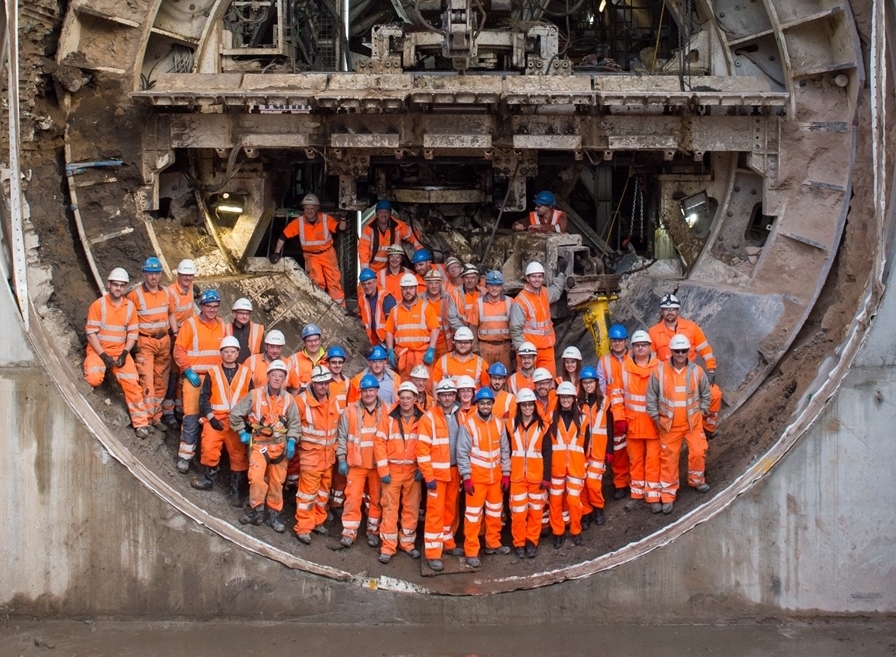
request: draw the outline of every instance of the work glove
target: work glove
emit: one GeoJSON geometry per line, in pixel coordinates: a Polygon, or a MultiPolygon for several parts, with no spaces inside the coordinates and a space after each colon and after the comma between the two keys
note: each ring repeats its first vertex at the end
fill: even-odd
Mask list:
{"type": "Polygon", "coordinates": [[[217,431],[224,431],[224,424],[220,420],[216,418],[212,418],[209,423],[212,428],[217,431]]]}
{"type": "Polygon", "coordinates": [[[387,353],[389,362],[393,369],[397,368],[397,359],[395,353],[393,349],[389,349],[387,353]]]}
{"type": "Polygon", "coordinates": [[[130,352],[135,359],[140,352],[139,347],[136,343],[132,348],[130,352]]]}
{"type": "Polygon", "coordinates": [[[619,437],[626,435],[628,427],[627,420],[614,420],[614,436],[619,437]]]}
{"type": "Polygon", "coordinates": [[[126,351],[122,351],[116,361],[117,368],[118,367],[122,367],[125,365],[127,357],[128,352],[126,351]]]}
{"type": "Polygon", "coordinates": [[[295,456],[296,446],[296,438],[291,438],[287,440],[286,449],[286,456],[287,460],[291,460],[295,456]]]}
{"type": "Polygon", "coordinates": [[[550,487],[550,481],[548,480],[542,480],[540,484],[540,489],[543,490],[548,490],[550,487]]]}
{"type": "Polygon", "coordinates": [[[472,480],[468,478],[463,480],[463,487],[467,495],[472,495],[475,490],[472,480]]]}
{"type": "Polygon", "coordinates": [[[239,432],[240,442],[245,445],[249,445],[251,438],[251,434],[246,431],[239,432]]]}
{"type": "Polygon", "coordinates": [[[349,469],[347,462],[343,460],[338,462],[337,470],[339,474],[343,476],[347,476],[349,469]]]}
{"type": "Polygon", "coordinates": [[[102,360],[106,367],[110,369],[115,367],[116,363],[115,359],[108,354],[104,352],[104,353],[100,355],[101,360],[102,360]]]}
{"type": "Polygon", "coordinates": [[[387,485],[391,484],[391,475],[387,475],[382,477],[381,478],[381,483],[385,485],[387,485]]]}
{"type": "Polygon", "coordinates": [[[432,365],[435,359],[435,350],[433,347],[429,347],[425,353],[423,361],[425,365],[432,365]]]}
{"type": "Polygon", "coordinates": [[[715,370],[707,370],[706,373],[709,385],[711,386],[714,384],[715,376],[715,370]]]}
{"type": "Polygon", "coordinates": [[[436,490],[437,486],[437,482],[435,480],[431,480],[426,482],[426,488],[429,490],[436,490]]]}
{"type": "Polygon", "coordinates": [[[614,461],[615,456],[613,452],[607,452],[605,456],[605,463],[609,465],[612,465],[614,461]]]}
{"type": "Polygon", "coordinates": [[[272,252],[269,256],[269,260],[272,264],[276,264],[282,258],[281,254],[276,252],[272,252]]]}
{"type": "Polygon", "coordinates": [[[506,475],[504,475],[501,479],[501,490],[505,492],[509,490],[510,482],[510,477],[506,475]]]}
{"type": "Polygon", "coordinates": [[[199,388],[201,384],[201,380],[199,375],[191,368],[187,368],[184,373],[184,378],[188,380],[191,385],[195,388],[199,388]]]}
{"type": "Polygon", "coordinates": [[[421,481],[423,478],[422,473],[418,470],[417,470],[414,477],[415,481],[421,481]]]}

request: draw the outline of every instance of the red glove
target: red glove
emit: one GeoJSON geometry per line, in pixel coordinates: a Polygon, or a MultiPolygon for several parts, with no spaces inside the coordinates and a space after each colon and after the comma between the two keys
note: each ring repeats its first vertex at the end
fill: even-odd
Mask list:
{"type": "Polygon", "coordinates": [[[542,480],[540,486],[541,490],[548,490],[550,487],[550,481],[548,480],[542,480]]]}
{"type": "Polygon", "coordinates": [[[627,433],[628,425],[626,420],[614,420],[614,436],[622,436],[627,433]]]}
{"type": "Polygon", "coordinates": [[[612,452],[607,452],[605,456],[605,463],[611,466],[614,461],[614,453],[612,452]]]}
{"type": "Polygon", "coordinates": [[[502,476],[501,483],[501,490],[505,492],[509,490],[510,482],[510,477],[505,475],[506,476],[502,476]]]}
{"type": "Polygon", "coordinates": [[[471,479],[468,478],[463,480],[463,486],[466,494],[471,495],[474,493],[474,487],[473,483],[471,479]]]}

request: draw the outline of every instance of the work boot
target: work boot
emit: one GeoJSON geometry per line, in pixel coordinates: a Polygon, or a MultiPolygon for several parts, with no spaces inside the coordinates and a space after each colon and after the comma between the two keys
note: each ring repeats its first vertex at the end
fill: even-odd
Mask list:
{"type": "Polygon", "coordinates": [[[353,544],[353,540],[348,536],[342,536],[339,541],[342,546],[346,548],[350,548],[353,544]]]}
{"type": "Polygon", "coordinates": [[[419,550],[415,548],[411,548],[413,549],[406,551],[406,554],[412,559],[418,559],[422,556],[419,550]]]}
{"type": "Polygon", "coordinates": [[[485,554],[490,555],[505,555],[511,553],[511,548],[507,546],[502,545],[494,548],[486,547],[485,554]]]}
{"type": "Polygon", "coordinates": [[[156,432],[163,434],[167,432],[168,428],[165,424],[160,421],[153,424],[152,427],[156,432]]]}
{"type": "Polygon", "coordinates": [[[695,491],[699,493],[704,494],[710,490],[710,486],[706,483],[705,482],[697,486],[694,487],[695,491]]]}
{"type": "Polygon", "coordinates": [[[379,536],[375,534],[371,534],[367,536],[367,545],[373,548],[378,548],[381,542],[379,536]]]}
{"type": "Polygon", "coordinates": [[[640,499],[635,499],[631,499],[625,504],[624,509],[627,512],[637,509],[641,504],[644,501],[640,499]]]}
{"type": "Polygon", "coordinates": [[[572,544],[575,546],[580,546],[583,544],[584,540],[581,534],[577,534],[579,535],[574,535],[572,538],[572,544]]]}
{"type": "Polygon", "coordinates": [[[603,509],[594,509],[592,514],[593,518],[593,521],[596,526],[601,526],[605,524],[605,515],[603,509]]]}
{"type": "Polygon", "coordinates": [[[617,488],[614,493],[614,500],[620,500],[628,496],[629,492],[629,487],[624,487],[620,488],[617,488]]]}
{"type": "Polygon", "coordinates": [[[531,559],[537,557],[537,547],[532,541],[526,541],[525,551],[526,557],[531,559]]]}
{"type": "Polygon", "coordinates": [[[553,549],[559,549],[563,546],[564,540],[564,535],[555,535],[553,539],[553,549]]]}
{"type": "Polygon", "coordinates": [[[239,518],[239,522],[242,524],[260,525],[264,518],[264,508],[262,504],[254,508],[250,508],[239,518]]]}
{"type": "Polygon", "coordinates": [[[296,537],[299,542],[305,545],[311,545],[311,535],[308,533],[298,533],[296,537]]]}
{"type": "Polygon", "coordinates": [[[457,546],[445,551],[448,554],[452,556],[464,556],[464,552],[463,548],[457,546]]]}
{"type": "Polygon", "coordinates": [[[661,512],[663,508],[663,505],[659,502],[653,502],[655,503],[651,503],[650,508],[652,513],[656,514],[661,512]]]}
{"type": "Polygon", "coordinates": [[[516,547],[515,550],[515,554],[517,558],[522,559],[526,557],[526,549],[523,547],[516,547]]]}
{"type": "Polygon", "coordinates": [[[479,568],[481,565],[481,560],[477,557],[467,557],[466,560],[467,565],[473,568],[479,568]]]}
{"type": "Polygon", "coordinates": [[[194,489],[207,491],[213,489],[213,481],[211,477],[211,468],[200,464],[198,467],[200,474],[191,480],[191,485],[194,489]]]}
{"type": "Polygon", "coordinates": [[[671,513],[673,511],[674,505],[672,502],[669,502],[662,504],[662,508],[661,506],[662,513],[667,515],[671,513]]]}
{"type": "Polygon", "coordinates": [[[285,525],[281,519],[278,511],[271,509],[267,509],[265,521],[267,525],[277,533],[284,533],[286,528],[285,525]]]}
{"type": "Polygon", "coordinates": [[[312,531],[317,534],[324,536],[328,536],[329,532],[327,528],[322,524],[315,526],[312,531]]]}
{"type": "Polygon", "coordinates": [[[247,480],[247,472],[231,472],[230,487],[230,502],[233,507],[242,507],[244,502],[244,497],[242,491],[247,480]]]}
{"type": "Polygon", "coordinates": [[[391,561],[392,555],[384,553],[380,553],[378,558],[379,562],[383,564],[387,564],[391,561]]]}
{"type": "Polygon", "coordinates": [[[162,422],[172,431],[177,431],[180,427],[179,423],[173,414],[164,414],[162,418],[162,422]]]}
{"type": "Polygon", "coordinates": [[[592,519],[591,514],[584,514],[581,519],[582,531],[590,529],[592,523],[592,519]]]}
{"type": "Polygon", "coordinates": [[[186,474],[190,468],[190,460],[180,458],[177,460],[176,467],[177,471],[182,474],[186,474]]]}
{"type": "Polygon", "coordinates": [[[432,559],[427,562],[430,569],[436,572],[441,572],[445,569],[442,561],[438,559],[432,559]]]}
{"type": "Polygon", "coordinates": [[[150,429],[146,425],[141,427],[135,428],[135,433],[136,437],[142,440],[147,438],[150,434],[150,429]]]}

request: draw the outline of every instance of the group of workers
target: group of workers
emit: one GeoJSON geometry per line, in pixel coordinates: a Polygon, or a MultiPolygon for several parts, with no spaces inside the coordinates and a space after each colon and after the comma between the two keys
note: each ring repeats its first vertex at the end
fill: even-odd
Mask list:
{"type": "MultiPolygon", "coordinates": [[[[181,429],[176,468],[186,475],[199,449],[199,462],[190,485],[202,491],[213,488],[224,450],[229,458],[231,504],[246,508],[239,521],[285,532],[283,491],[296,487],[295,535],[302,544],[311,544],[313,534],[328,535],[325,523],[333,509],[341,509],[341,546],[352,547],[366,516],[365,539],[385,564],[400,550],[418,559],[417,529],[421,507],[425,508],[423,552],[431,570],[443,570],[442,554],[463,555],[469,567],[480,567],[481,534],[485,553],[536,557],[540,536],[552,534],[554,548],[561,548],[568,530],[573,545],[582,545],[582,529],[604,524],[603,476],[611,466],[616,500],[630,495],[626,511],[645,504],[655,513],[671,513],[678,488],[681,445],[688,447],[688,484],[702,494],[709,489],[705,476],[706,431],[714,431],[722,395],[714,384],[715,359],[700,326],[679,317],[680,303],[671,293],[662,298],[660,323],[631,335],[618,323],[609,329],[611,350],[593,367],[583,365],[582,354],[573,346],[562,352],[559,376],[555,367],[555,334],[549,308],[565,288],[562,272],[545,287],[545,269],[538,261],[527,264],[524,289],[513,299],[504,295],[502,273],[492,270],[481,283],[478,269],[451,259],[439,267],[422,247],[413,253],[414,271],[392,267],[395,243],[413,238],[403,226],[390,224],[362,250],[365,265],[359,276],[358,305],[370,342],[365,369],[350,379],[344,372],[346,351],[336,344],[324,350],[322,330],[312,323],[302,329],[303,349],[286,358],[284,334],[251,321],[252,301],[238,298],[229,323],[219,317],[221,298],[214,288],[201,292],[194,312],[192,260],[181,261],[171,286],[161,286],[162,263],[152,256],[143,263],[143,281],[128,293],[128,272],[118,267],[108,275],[109,291],[88,309],[85,379],[96,387],[110,369],[122,386],[136,436],[146,439],[152,430],[181,429]],[[512,548],[501,543],[502,518],[510,518],[512,548]],[[463,508],[462,546],[456,543],[463,508]],[[699,352],[706,369],[694,362],[699,352]]],[[[555,214],[533,217],[531,226],[550,226],[555,214]]],[[[392,211],[383,200],[377,206],[377,230],[381,211],[392,211]]]]}

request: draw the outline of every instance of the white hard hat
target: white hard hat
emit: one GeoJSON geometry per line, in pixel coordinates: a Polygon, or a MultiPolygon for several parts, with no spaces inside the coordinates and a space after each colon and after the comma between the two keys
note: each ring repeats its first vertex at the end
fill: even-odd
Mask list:
{"type": "Polygon", "coordinates": [[[690,349],[691,345],[687,337],[680,334],[675,334],[671,339],[669,345],[670,350],[683,349],[690,349]]]}
{"type": "Polygon", "coordinates": [[[264,340],[265,344],[269,344],[277,346],[285,346],[285,337],[283,333],[279,330],[274,329],[268,332],[264,340]]]}
{"type": "Polygon", "coordinates": [[[556,394],[559,396],[576,396],[577,394],[576,386],[572,383],[568,381],[563,381],[556,390],[556,394]]]}
{"type": "Polygon", "coordinates": [[[332,380],[332,375],[328,368],[322,365],[318,365],[313,368],[311,375],[311,381],[315,383],[324,383],[332,380]]]}
{"type": "Polygon", "coordinates": [[[532,377],[533,383],[536,383],[548,380],[553,380],[553,377],[549,370],[545,368],[537,368],[534,372],[532,377]]]}
{"type": "Polygon", "coordinates": [[[419,393],[416,387],[413,383],[409,381],[404,381],[406,382],[401,383],[397,391],[400,395],[401,392],[412,392],[415,396],[419,393]]]}
{"type": "Polygon", "coordinates": [[[462,327],[457,329],[455,333],[453,338],[455,342],[460,341],[473,341],[474,338],[472,330],[467,327],[462,327]]]}
{"type": "Polygon", "coordinates": [[[394,244],[387,247],[387,254],[390,255],[396,254],[399,255],[404,255],[404,248],[400,245],[394,244]]]}
{"type": "Polygon", "coordinates": [[[463,375],[458,377],[456,383],[456,387],[458,390],[463,389],[475,389],[477,386],[475,381],[469,375],[463,375]]]}
{"type": "Polygon", "coordinates": [[[534,261],[528,264],[525,270],[525,277],[534,274],[545,274],[545,268],[540,262],[534,261]]]}
{"type": "Polygon", "coordinates": [[[418,287],[418,280],[416,276],[412,274],[408,273],[403,275],[400,280],[400,287],[418,287]]]}
{"type": "Polygon", "coordinates": [[[128,273],[125,269],[120,267],[115,267],[109,274],[106,280],[110,282],[114,281],[117,282],[129,283],[129,277],[128,273]]]}
{"type": "Polygon", "coordinates": [[[638,330],[632,335],[631,342],[632,344],[641,343],[645,343],[652,344],[652,340],[647,332],[643,330],[638,330]]]}
{"type": "Polygon", "coordinates": [[[435,389],[436,393],[456,392],[457,388],[456,384],[452,379],[448,378],[444,378],[437,384],[435,389]]]}
{"type": "Polygon", "coordinates": [[[283,371],[284,373],[288,373],[288,368],[284,361],[277,359],[268,364],[267,371],[269,375],[272,371],[277,370],[283,371]]]}
{"type": "Polygon", "coordinates": [[[662,299],[660,303],[660,309],[680,309],[681,305],[679,299],[673,294],[666,294],[662,299]]]}
{"type": "Polygon", "coordinates": [[[527,388],[523,388],[518,391],[516,398],[516,403],[532,402],[536,402],[536,395],[531,389],[527,388]]]}
{"type": "Polygon", "coordinates": [[[189,259],[183,259],[178,265],[176,272],[177,274],[190,275],[195,275],[199,272],[193,260],[189,259]]]}
{"type": "Polygon", "coordinates": [[[241,348],[239,341],[236,337],[230,336],[225,336],[221,341],[219,349],[222,350],[229,347],[239,349],[241,348]]]}
{"type": "Polygon", "coordinates": [[[537,350],[535,346],[530,342],[524,342],[517,351],[518,355],[528,355],[537,356],[537,350]]]}
{"type": "Polygon", "coordinates": [[[252,312],[253,308],[252,304],[250,300],[246,298],[239,298],[233,303],[232,310],[235,311],[239,311],[243,310],[252,312]]]}
{"type": "Polygon", "coordinates": [[[429,378],[429,372],[427,368],[423,365],[417,365],[411,370],[410,375],[411,377],[427,379],[429,378]]]}
{"type": "Polygon", "coordinates": [[[431,269],[423,276],[424,280],[435,280],[442,281],[443,277],[441,273],[438,269],[431,269]]]}
{"type": "Polygon", "coordinates": [[[313,193],[307,193],[303,198],[301,202],[302,206],[309,205],[314,205],[319,206],[320,204],[319,198],[313,193]]]}
{"type": "Polygon", "coordinates": [[[567,359],[573,359],[581,361],[582,359],[582,355],[579,349],[574,346],[570,346],[565,349],[562,354],[560,358],[567,359]]]}

